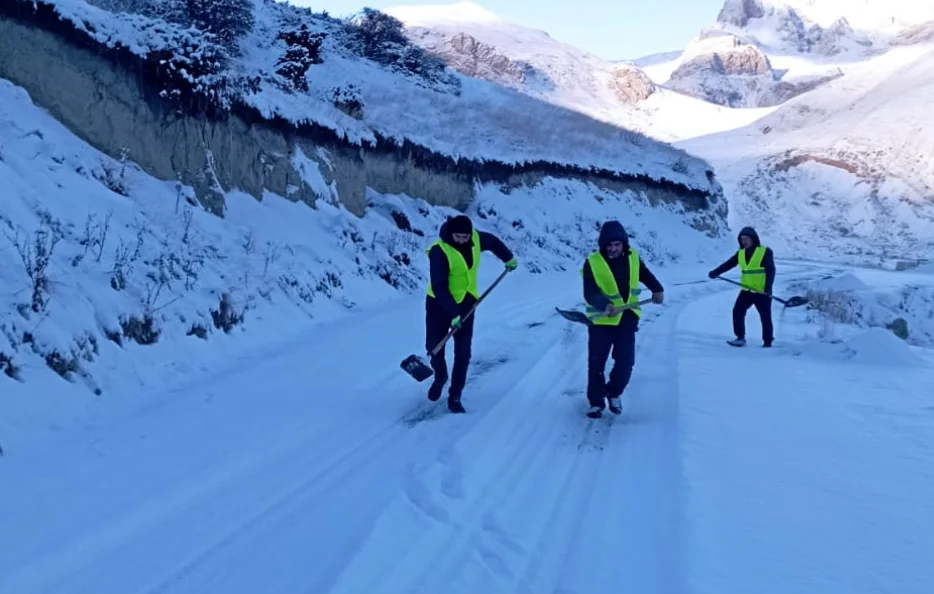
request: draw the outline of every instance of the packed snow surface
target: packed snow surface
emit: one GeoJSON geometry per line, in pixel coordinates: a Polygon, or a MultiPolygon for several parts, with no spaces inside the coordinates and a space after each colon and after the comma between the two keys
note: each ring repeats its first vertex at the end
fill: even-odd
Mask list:
{"type": "MultiPolygon", "coordinates": [[[[167,382],[161,394],[119,396],[139,400],[136,407],[108,407],[105,403],[51,437],[39,428],[0,461],[0,543],[0,591],[20,594],[162,592],[182,593],[541,592],[876,592],[925,593],[934,588],[934,571],[926,559],[934,546],[934,411],[929,388],[934,356],[876,331],[847,341],[837,356],[809,352],[816,339],[805,307],[776,312],[777,343],[771,350],[757,348],[755,313],[749,319],[750,347],[728,347],[733,286],[712,281],[676,286],[696,280],[700,271],[686,267],[656,270],[668,288],[663,306],[646,306],[637,348],[637,367],[620,418],[585,419],[586,329],[556,316],[553,306],[580,307],[578,273],[511,274],[478,310],[473,362],[464,401],[469,414],[451,415],[398,367],[402,357],[423,351],[421,298],[405,299],[318,325],[304,336],[233,360],[197,381],[167,382]]],[[[818,280],[829,269],[785,262],[775,292],[785,295],[790,280],[818,280]]],[[[26,386],[6,382],[4,399],[50,399],[26,386]]],[[[866,285],[892,281],[895,274],[853,270],[866,285]]],[[[486,286],[500,268],[485,263],[480,284],[486,286]]]]}

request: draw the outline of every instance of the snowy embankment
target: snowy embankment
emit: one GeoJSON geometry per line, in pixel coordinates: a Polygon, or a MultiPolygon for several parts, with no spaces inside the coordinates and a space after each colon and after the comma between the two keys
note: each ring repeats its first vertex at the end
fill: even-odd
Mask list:
{"type": "MultiPolygon", "coordinates": [[[[315,341],[317,322],[398,298],[420,301],[427,277],[425,251],[444,219],[455,211],[403,196],[369,194],[370,208],[362,219],[323,199],[314,208],[268,193],[262,203],[238,191],[227,194],[229,210],[223,220],[190,205],[191,188],[152,179],[129,162],[120,163],[94,150],[29,101],[25,91],[0,80],[0,201],[5,206],[0,213],[0,366],[4,397],[0,402],[0,441],[9,443],[19,430],[62,423],[85,407],[110,406],[141,391],[158,391],[164,383],[226,368],[231,357],[293,336],[315,341]],[[98,402],[80,395],[86,389],[104,394],[98,402]]],[[[595,243],[599,223],[620,216],[645,255],[659,262],[706,260],[716,243],[689,226],[679,207],[654,204],[632,193],[613,193],[586,183],[545,178],[539,186],[507,190],[483,184],[470,211],[479,227],[497,232],[515,250],[524,269],[535,272],[575,268],[595,243]]],[[[313,161],[297,163],[307,182],[324,196],[333,195],[313,161]]]]}
{"type": "MultiPolygon", "coordinates": [[[[300,589],[333,594],[365,592],[689,592],[893,591],[921,594],[934,588],[927,551],[934,549],[934,476],[927,462],[934,451],[934,418],[925,392],[934,364],[931,352],[896,341],[884,344],[905,354],[905,365],[877,356],[878,343],[856,339],[847,344],[861,355],[813,353],[815,327],[804,308],[776,312],[777,347],[733,349],[725,344],[735,287],[713,281],[679,287],[674,284],[697,279],[698,267],[656,270],[668,288],[665,306],[647,306],[637,348],[637,366],[621,418],[585,419],[586,331],[557,317],[552,306],[580,307],[577,271],[511,275],[480,308],[466,402],[468,415],[438,415],[416,423],[432,405],[397,363],[421,346],[421,302],[398,302],[319,327],[314,341],[294,342],[201,380],[181,385],[146,409],[100,408],[89,426],[66,429],[51,441],[34,434],[0,464],[0,481],[17,487],[0,491],[0,590],[29,594],[94,590],[97,594],[164,591],[286,594],[300,589]],[[393,340],[373,340],[374,330],[393,340]]],[[[775,291],[784,297],[794,279],[819,280],[826,268],[785,264],[775,291]]],[[[498,271],[487,265],[480,284],[486,285],[498,271]]]]}
{"type": "MultiPolygon", "coordinates": [[[[258,2],[254,4],[252,26],[236,39],[235,51],[218,45],[193,23],[171,22],[132,12],[109,12],[82,0],[14,0],[18,17],[85,44],[97,44],[102,53],[112,52],[118,62],[141,61],[140,70],[155,78],[148,83],[162,88],[160,98],[183,105],[205,99],[224,110],[244,107],[266,119],[290,126],[307,126],[345,142],[384,149],[393,145],[455,159],[454,168],[487,163],[509,166],[567,167],[585,173],[592,171],[674,184],[702,193],[717,193],[709,164],[673,146],[568,109],[552,105],[498,85],[460,75],[396,35],[385,15],[358,26],[280,2],[258,2]]],[[[129,11],[143,7],[158,14],[158,3],[111,1],[129,11]]]]}

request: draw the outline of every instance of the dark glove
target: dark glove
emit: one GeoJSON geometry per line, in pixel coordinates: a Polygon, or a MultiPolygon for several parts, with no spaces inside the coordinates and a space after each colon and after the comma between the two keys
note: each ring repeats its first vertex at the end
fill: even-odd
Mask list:
{"type": "Polygon", "coordinates": [[[716,271],[711,271],[708,273],[708,277],[709,279],[713,279],[716,278],[718,275],[714,272],[716,271]]]}

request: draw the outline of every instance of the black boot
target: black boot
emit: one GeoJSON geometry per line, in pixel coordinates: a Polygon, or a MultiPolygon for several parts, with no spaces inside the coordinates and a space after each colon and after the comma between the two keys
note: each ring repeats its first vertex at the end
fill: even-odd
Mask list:
{"type": "Polygon", "coordinates": [[[465,409],[462,404],[460,398],[448,398],[448,408],[450,412],[455,413],[466,413],[465,409]]]}
{"type": "Polygon", "coordinates": [[[430,387],[428,393],[428,399],[431,401],[436,401],[440,399],[441,395],[444,385],[445,381],[434,381],[430,387]]]}

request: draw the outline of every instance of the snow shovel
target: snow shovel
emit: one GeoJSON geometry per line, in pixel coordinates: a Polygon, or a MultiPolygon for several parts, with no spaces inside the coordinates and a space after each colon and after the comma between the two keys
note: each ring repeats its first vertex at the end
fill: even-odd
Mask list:
{"type": "MultiPolygon", "coordinates": [[[[433,371],[428,360],[415,354],[411,354],[401,362],[400,367],[418,382],[422,382],[433,375],[433,371]]],[[[486,297],[501,281],[511,271],[506,269],[495,280],[480,296],[477,301],[471,308],[466,315],[462,316],[462,322],[467,320],[486,297]]],[[[452,327],[447,334],[428,354],[429,359],[437,354],[457,330],[452,327]]]]}
{"type": "MultiPolygon", "coordinates": [[[[589,326],[593,325],[592,320],[583,312],[572,310],[565,310],[555,307],[556,311],[567,320],[589,326]]],[[[615,312],[621,312],[625,310],[634,308],[651,302],[651,299],[647,299],[639,301],[635,304],[631,304],[615,308],[615,312]]]]}
{"type": "MultiPolygon", "coordinates": [[[[809,302],[805,297],[799,296],[793,296],[787,299],[780,298],[773,295],[769,295],[770,298],[783,304],[785,308],[792,308],[805,305],[809,302]]],[[[765,294],[761,291],[758,291],[742,284],[742,283],[726,278],[717,276],[717,279],[739,286],[756,293],[765,294]]]]}

